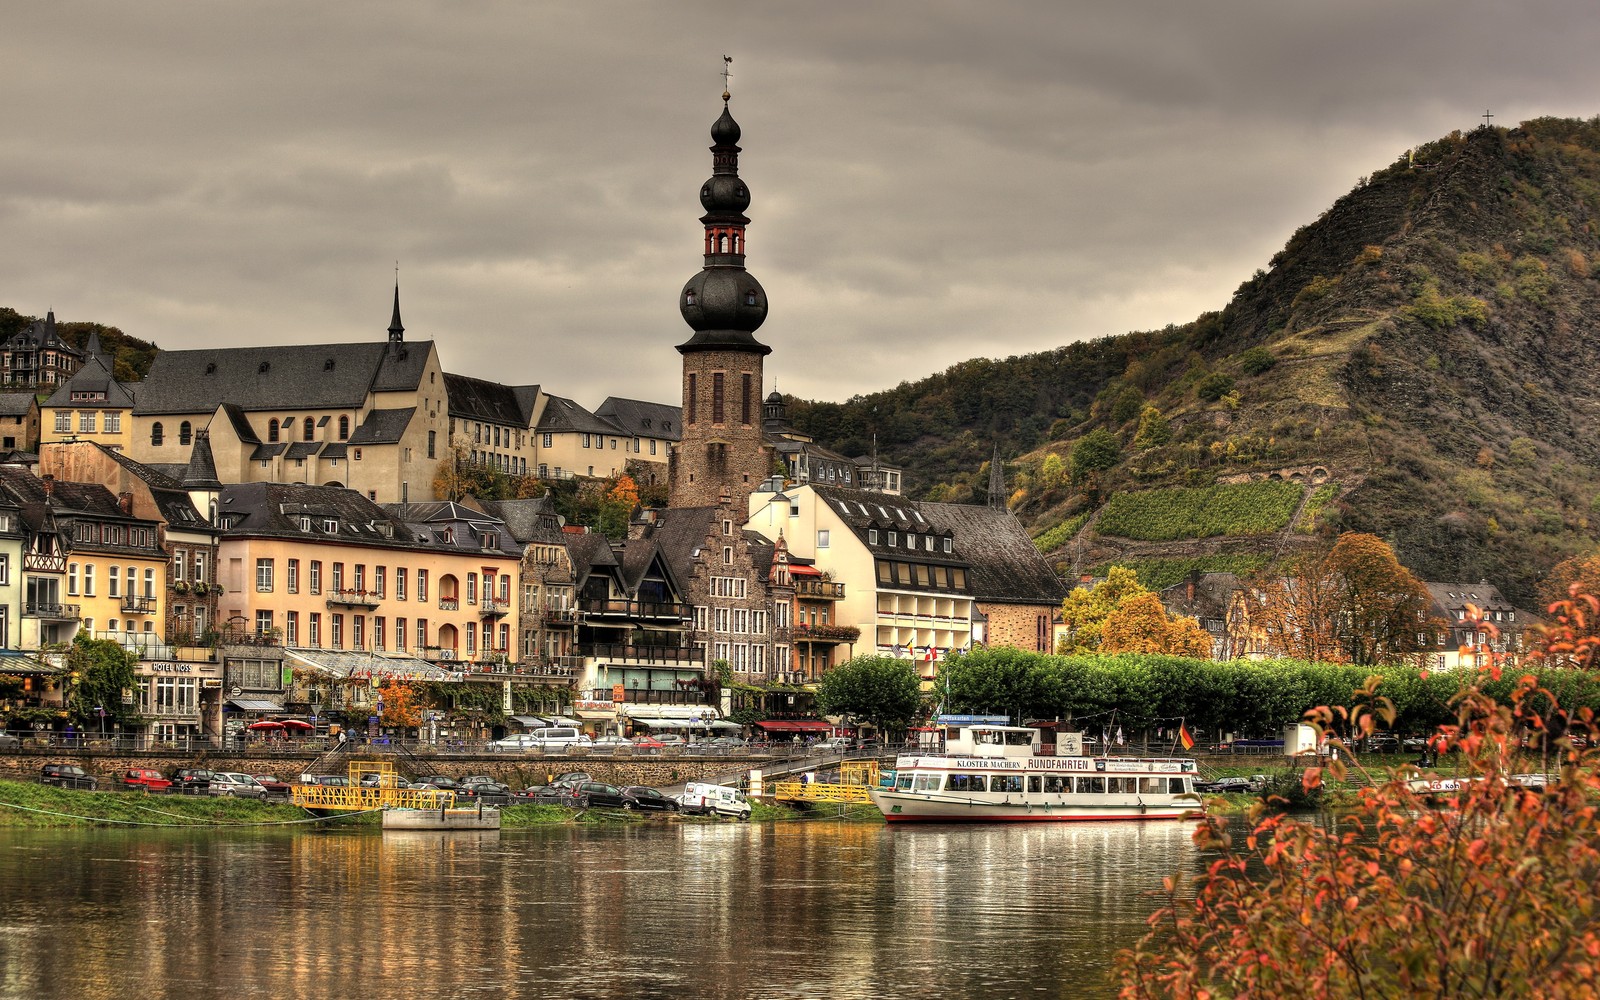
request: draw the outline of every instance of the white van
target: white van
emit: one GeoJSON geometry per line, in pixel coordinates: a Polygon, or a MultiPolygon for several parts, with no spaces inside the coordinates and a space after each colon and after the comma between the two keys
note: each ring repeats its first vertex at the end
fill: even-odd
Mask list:
{"type": "Polygon", "coordinates": [[[572,727],[548,727],[533,730],[527,733],[515,734],[489,744],[492,750],[514,752],[553,748],[559,748],[589,744],[592,740],[589,736],[572,727]]]}
{"type": "Polygon", "coordinates": [[[695,782],[690,782],[685,786],[685,790],[677,799],[681,812],[693,814],[713,813],[734,816],[741,820],[749,820],[752,809],[751,804],[742,791],[734,787],[695,782]]]}

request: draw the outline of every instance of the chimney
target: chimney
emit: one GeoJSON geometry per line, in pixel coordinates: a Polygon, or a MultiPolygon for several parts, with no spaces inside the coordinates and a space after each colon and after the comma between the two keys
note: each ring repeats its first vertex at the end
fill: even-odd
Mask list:
{"type": "Polygon", "coordinates": [[[121,512],[125,515],[132,515],[133,495],[131,492],[122,492],[118,494],[118,505],[121,512]]]}

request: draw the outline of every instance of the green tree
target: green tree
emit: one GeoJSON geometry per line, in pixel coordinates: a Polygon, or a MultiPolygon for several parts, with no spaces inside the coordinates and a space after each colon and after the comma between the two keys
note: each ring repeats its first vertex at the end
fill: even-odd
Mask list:
{"type": "Polygon", "coordinates": [[[915,720],[921,707],[920,680],[915,665],[910,661],[875,655],[857,656],[823,675],[817,691],[817,705],[825,715],[849,715],[868,720],[881,732],[901,733],[915,720]]]}
{"type": "Polygon", "coordinates": [[[102,709],[106,721],[131,722],[135,716],[132,694],[135,686],[135,656],[116,642],[86,638],[81,632],[74,640],[66,659],[71,694],[67,706],[71,716],[85,729],[97,727],[100,723],[102,709]],[[125,692],[129,697],[129,703],[124,702],[125,692]]]}
{"type": "Polygon", "coordinates": [[[1121,447],[1115,435],[1103,428],[1097,428],[1080,439],[1072,449],[1069,462],[1073,481],[1079,483],[1085,482],[1096,473],[1114,467],[1119,460],[1121,447]]]}

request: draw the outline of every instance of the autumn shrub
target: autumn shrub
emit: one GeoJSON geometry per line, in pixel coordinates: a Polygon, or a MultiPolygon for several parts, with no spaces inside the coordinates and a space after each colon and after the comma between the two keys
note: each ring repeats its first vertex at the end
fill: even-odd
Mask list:
{"type": "Polygon", "coordinates": [[[1256,346],[1248,349],[1239,355],[1240,368],[1246,375],[1257,375],[1263,373],[1273,367],[1277,362],[1277,358],[1272,351],[1263,346],[1256,346]]]}
{"type": "MultiPolygon", "coordinates": [[[[1545,679],[1590,670],[1599,642],[1592,627],[1600,601],[1578,594],[1551,607],[1554,629],[1502,698],[1487,689],[1503,681],[1499,663],[1464,679],[1452,702],[1453,720],[1437,729],[1430,746],[1454,760],[1454,774],[1420,774],[1411,766],[1363,775],[1369,783],[1345,811],[1304,815],[1252,808],[1246,834],[1236,835],[1220,815],[1204,816],[1194,836],[1208,863],[1195,880],[1168,877],[1144,939],[1117,956],[1122,997],[1311,998],[1472,997],[1589,998],[1600,996],[1600,934],[1594,889],[1600,874],[1600,733],[1593,710],[1564,707],[1545,679]],[[1522,775],[1537,770],[1537,784],[1522,775]]],[[[1395,708],[1374,678],[1347,705],[1317,708],[1307,718],[1324,731],[1363,734],[1394,725],[1395,708]]],[[[1301,784],[1308,791],[1349,776],[1344,759],[1306,769],[1301,784]]]]}

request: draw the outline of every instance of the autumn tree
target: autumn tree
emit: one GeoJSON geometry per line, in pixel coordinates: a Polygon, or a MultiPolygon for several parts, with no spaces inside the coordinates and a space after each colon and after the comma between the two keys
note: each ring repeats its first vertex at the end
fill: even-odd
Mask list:
{"type": "Polygon", "coordinates": [[[1092,589],[1081,586],[1073,589],[1063,603],[1062,610],[1066,633],[1057,652],[1065,653],[1083,653],[1096,651],[1100,647],[1103,627],[1107,619],[1124,601],[1150,592],[1138,582],[1137,573],[1131,569],[1114,566],[1108,570],[1106,579],[1095,585],[1092,589]]]}
{"type": "Polygon", "coordinates": [[[1211,637],[1193,617],[1167,614],[1158,594],[1148,592],[1123,600],[1102,622],[1099,651],[1104,654],[1131,653],[1149,653],[1208,658],[1212,652],[1211,637]]]}
{"type": "Polygon", "coordinates": [[[1315,662],[1342,662],[1346,659],[1339,635],[1339,604],[1342,588],[1338,577],[1327,561],[1327,549],[1300,554],[1280,572],[1270,572],[1244,585],[1238,596],[1245,613],[1237,623],[1230,622],[1230,630],[1243,629],[1249,634],[1234,637],[1234,648],[1247,649],[1252,640],[1259,642],[1269,653],[1315,662]]]}
{"type": "MultiPolygon", "coordinates": [[[[1194,838],[1210,861],[1193,884],[1169,877],[1145,938],[1116,958],[1122,997],[1349,998],[1429,997],[1582,998],[1600,997],[1600,923],[1595,920],[1594,886],[1600,874],[1600,732],[1593,711],[1567,712],[1535,673],[1524,675],[1503,701],[1485,694],[1480,681],[1498,681],[1498,665],[1467,679],[1453,702],[1455,722],[1441,727],[1431,741],[1440,758],[1453,761],[1455,784],[1444,787],[1409,767],[1363,776],[1364,788],[1338,811],[1307,818],[1257,805],[1247,814],[1248,835],[1235,835],[1223,814],[1207,813],[1194,838]],[[1543,788],[1516,776],[1539,769],[1543,788]],[[1582,737],[1538,738],[1559,731],[1582,737]]],[[[1374,679],[1350,706],[1318,708],[1307,716],[1318,727],[1361,735],[1392,724],[1394,711],[1374,679]]],[[[1566,672],[1562,644],[1593,641],[1596,602],[1584,594],[1550,609],[1567,631],[1546,646],[1536,669],[1546,674],[1566,672]]],[[[1326,769],[1308,768],[1301,783],[1309,791],[1346,776],[1346,764],[1337,759],[1326,769]]]]}
{"type": "Polygon", "coordinates": [[[1389,545],[1372,534],[1350,532],[1340,536],[1326,559],[1329,569],[1338,576],[1341,585],[1340,602],[1341,636],[1349,661],[1361,665],[1396,662],[1419,649],[1418,632],[1432,601],[1425,587],[1398,561],[1389,545]]]}
{"type": "Polygon", "coordinates": [[[432,484],[435,500],[459,500],[469,495],[488,500],[510,499],[517,490],[511,478],[488,464],[472,461],[469,449],[464,445],[458,444],[450,449],[437,465],[432,484]]]}
{"type": "Polygon", "coordinates": [[[409,682],[392,679],[383,682],[379,691],[384,708],[380,715],[381,723],[385,726],[405,728],[418,728],[422,722],[422,712],[417,691],[409,682]]]}
{"type": "Polygon", "coordinates": [[[1553,567],[1540,587],[1540,597],[1544,603],[1549,604],[1567,600],[1572,585],[1576,585],[1583,594],[1600,594],[1600,549],[1589,552],[1573,556],[1561,561],[1553,567]]]}
{"type": "Polygon", "coordinates": [[[1172,434],[1169,422],[1157,407],[1148,404],[1141,412],[1133,443],[1134,447],[1144,449],[1161,446],[1169,442],[1172,434]]]}

